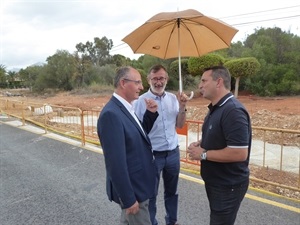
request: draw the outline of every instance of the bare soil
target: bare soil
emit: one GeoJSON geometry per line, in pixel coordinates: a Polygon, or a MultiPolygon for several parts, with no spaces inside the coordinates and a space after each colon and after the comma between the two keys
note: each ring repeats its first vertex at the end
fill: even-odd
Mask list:
{"type": "MultiPolygon", "coordinates": [[[[247,94],[241,94],[238,98],[246,108],[251,116],[252,126],[294,130],[300,130],[300,96],[286,97],[259,97],[247,94]]],[[[12,98],[24,101],[46,103],[57,105],[77,107],[83,109],[101,109],[111,97],[111,93],[107,94],[92,94],[84,95],[72,94],[69,92],[64,92],[53,95],[33,96],[22,93],[23,96],[10,96],[12,98]]],[[[293,174],[268,168],[264,168],[251,165],[251,176],[255,178],[265,180],[276,183],[284,184],[288,186],[295,187],[295,190],[292,190],[272,185],[251,181],[251,186],[270,191],[282,195],[293,198],[300,199],[299,186],[299,174],[293,174]]],[[[203,120],[207,112],[208,100],[198,96],[189,101],[187,107],[188,111],[187,118],[193,120],[203,120]]],[[[292,135],[284,140],[284,145],[300,146],[300,135],[292,135]]],[[[270,143],[278,144],[280,138],[271,132],[270,133],[266,138],[270,143]]],[[[258,133],[253,133],[253,137],[260,138],[262,137],[258,133]]]]}

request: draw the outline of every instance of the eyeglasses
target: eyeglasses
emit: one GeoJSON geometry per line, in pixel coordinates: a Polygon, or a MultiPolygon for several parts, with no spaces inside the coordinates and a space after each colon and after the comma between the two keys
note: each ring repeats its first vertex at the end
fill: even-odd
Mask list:
{"type": "Polygon", "coordinates": [[[152,78],[149,80],[157,82],[160,81],[162,82],[166,80],[166,78],[165,77],[161,77],[157,78],[159,77],[156,77],[152,78]]]}
{"type": "Polygon", "coordinates": [[[131,82],[133,82],[137,85],[143,84],[142,83],[142,81],[140,80],[135,80],[124,78],[123,80],[131,82]]]}

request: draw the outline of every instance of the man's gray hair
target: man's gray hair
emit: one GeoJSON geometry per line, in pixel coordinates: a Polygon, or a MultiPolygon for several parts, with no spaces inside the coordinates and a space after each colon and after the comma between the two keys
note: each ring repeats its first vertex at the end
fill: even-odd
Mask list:
{"type": "Polygon", "coordinates": [[[116,89],[119,85],[121,79],[127,77],[127,74],[128,76],[130,69],[133,67],[127,66],[123,66],[125,67],[120,67],[117,71],[116,75],[114,79],[114,86],[116,89]]]}
{"type": "Polygon", "coordinates": [[[161,69],[163,69],[165,71],[167,78],[168,76],[168,74],[166,69],[163,65],[159,64],[152,66],[149,70],[147,77],[149,78],[151,73],[155,73],[159,71],[161,69]]]}

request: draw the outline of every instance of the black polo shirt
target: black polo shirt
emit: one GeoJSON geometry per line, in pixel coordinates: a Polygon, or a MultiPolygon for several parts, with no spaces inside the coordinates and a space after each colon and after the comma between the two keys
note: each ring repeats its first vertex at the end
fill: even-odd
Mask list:
{"type": "Polygon", "coordinates": [[[244,162],[224,163],[214,162],[207,160],[201,161],[201,175],[206,184],[213,185],[231,186],[241,184],[249,179],[249,170],[248,168],[252,135],[250,118],[248,113],[242,104],[230,93],[227,93],[217,104],[213,106],[211,104],[208,106],[209,110],[202,127],[202,136],[201,147],[207,150],[217,150],[222,149],[228,146],[233,148],[248,147],[248,157],[244,162]]]}

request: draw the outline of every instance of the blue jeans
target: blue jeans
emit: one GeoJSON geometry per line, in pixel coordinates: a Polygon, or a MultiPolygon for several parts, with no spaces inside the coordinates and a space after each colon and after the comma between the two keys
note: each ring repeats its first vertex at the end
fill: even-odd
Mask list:
{"type": "Polygon", "coordinates": [[[248,189],[249,181],[248,181],[239,185],[233,186],[217,186],[205,185],[207,195],[209,202],[211,212],[210,213],[210,225],[233,225],[235,221],[240,205],[248,189]]]}
{"type": "Polygon", "coordinates": [[[150,218],[153,225],[157,225],[158,223],[155,217],[157,209],[156,206],[156,198],[158,191],[160,180],[160,176],[162,172],[162,176],[164,185],[164,203],[166,212],[165,221],[166,219],[166,224],[171,225],[175,224],[177,220],[178,200],[178,196],[177,189],[179,177],[180,167],[180,153],[178,147],[171,151],[158,152],[154,152],[155,162],[156,167],[157,171],[156,178],[156,192],[154,197],[150,199],[149,204],[149,208],[150,218]]]}

